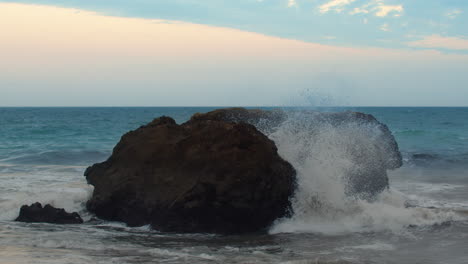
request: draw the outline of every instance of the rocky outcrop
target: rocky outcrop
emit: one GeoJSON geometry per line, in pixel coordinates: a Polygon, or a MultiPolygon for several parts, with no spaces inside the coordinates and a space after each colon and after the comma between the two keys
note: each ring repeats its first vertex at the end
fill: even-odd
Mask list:
{"type": "Polygon", "coordinates": [[[338,137],[345,136],[348,141],[344,149],[354,167],[343,177],[349,181],[346,194],[370,199],[388,187],[387,170],[401,167],[402,159],[396,141],[387,127],[370,115],[355,112],[323,113],[308,111],[268,111],[239,108],[230,108],[194,115],[186,123],[179,125],[170,117],[161,117],[123,136],[108,160],[89,167],[85,173],[88,183],[95,187],[93,195],[86,205],[88,209],[102,219],[124,222],[131,226],[150,225],[159,231],[190,232],[238,233],[257,231],[268,227],[275,219],[287,215],[290,209],[290,199],[295,189],[295,169],[279,156],[275,143],[268,137],[275,138],[286,128],[288,135],[300,134],[310,141],[323,127],[339,129],[338,137]],[[355,141],[354,135],[358,135],[363,142],[355,141]]]}
{"type": "Polygon", "coordinates": [[[89,184],[95,187],[93,195],[87,204],[87,208],[101,218],[109,220],[122,221],[131,226],[150,225],[159,231],[190,232],[239,233],[257,231],[267,227],[277,218],[287,215],[290,206],[289,199],[295,190],[295,169],[278,155],[275,144],[251,124],[220,118],[204,118],[200,115],[195,115],[192,119],[180,126],[170,117],[160,117],[150,123],[124,135],[114,149],[112,155],[107,161],[94,165],[86,170],[85,175],[89,184]]]}
{"type": "Polygon", "coordinates": [[[65,224],[80,224],[84,222],[79,215],[75,212],[71,213],[67,213],[64,209],[59,209],[55,208],[48,204],[43,207],[40,203],[35,203],[29,206],[24,204],[21,208],[19,216],[15,221],[21,222],[36,223],[42,223],[65,224]]]}
{"type": "Polygon", "coordinates": [[[248,123],[253,125],[264,134],[268,134],[271,133],[280,125],[286,120],[288,116],[286,112],[278,109],[269,110],[251,109],[242,108],[233,108],[219,109],[206,113],[197,113],[193,115],[189,121],[190,122],[205,120],[213,120],[231,122],[237,122],[235,123],[243,122],[248,123]]]}
{"type": "Polygon", "coordinates": [[[346,180],[347,194],[371,200],[378,194],[389,187],[389,182],[386,170],[392,170],[402,166],[402,157],[396,141],[388,127],[369,114],[349,111],[343,112],[321,112],[306,110],[289,111],[287,112],[279,110],[267,111],[255,109],[230,108],[216,110],[206,113],[194,115],[189,122],[197,120],[221,120],[235,122],[246,122],[255,126],[266,135],[270,136],[275,134],[279,130],[288,130],[287,133],[296,137],[298,133],[302,137],[309,137],[303,141],[314,140],[325,140],[321,138],[317,138],[316,134],[321,133],[323,129],[336,132],[344,137],[348,137],[350,141],[343,145],[343,149],[346,149],[346,156],[353,164],[354,169],[348,171],[347,175],[342,175],[346,180]],[[365,141],[357,142],[358,138],[367,137],[365,141]],[[355,135],[345,135],[348,133],[355,133],[355,135]]]}
{"type": "Polygon", "coordinates": [[[276,109],[270,110],[251,109],[239,108],[228,108],[215,110],[207,113],[198,113],[192,116],[189,122],[200,120],[218,120],[232,122],[245,122],[253,125],[263,133],[267,135],[273,133],[284,123],[289,119],[296,119],[294,118],[301,115],[301,122],[308,122],[309,125],[300,128],[308,127],[312,131],[317,124],[327,123],[336,127],[353,123],[364,126],[375,126],[380,133],[373,136],[378,136],[383,149],[386,153],[385,163],[382,167],[386,169],[395,169],[402,166],[402,157],[396,141],[391,132],[386,125],[380,122],[372,115],[359,112],[348,111],[342,112],[321,112],[305,110],[301,110],[288,112],[276,109]]]}

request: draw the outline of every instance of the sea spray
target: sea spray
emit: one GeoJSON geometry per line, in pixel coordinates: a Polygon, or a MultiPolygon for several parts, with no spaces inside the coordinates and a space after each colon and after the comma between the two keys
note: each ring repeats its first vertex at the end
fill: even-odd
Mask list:
{"type": "Polygon", "coordinates": [[[18,216],[19,210],[22,205],[29,205],[36,202],[40,202],[44,205],[49,204],[57,208],[63,208],[70,212],[79,212],[85,221],[92,216],[85,210],[85,203],[92,194],[93,188],[84,181],[80,173],[73,172],[75,167],[70,168],[63,166],[41,166],[31,175],[22,172],[6,173],[2,174],[2,182],[5,186],[9,186],[4,191],[0,200],[0,207],[2,210],[0,213],[0,221],[9,221],[13,220],[18,216]]]}
{"type": "Polygon", "coordinates": [[[292,164],[297,172],[297,191],[292,199],[293,217],[279,220],[270,233],[295,232],[306,232],[333,233],[390,230],[396,231],[412,225],[430,225],[450,220],[454,214],[449,212],[439,213],[429,209],[406,206],[406,199],[403,194],[389,187],[386,171],[395,167],[390,163],[395,163],[395,156],[393,146],[393,137],[385,132],[386,126],[377,122],[368,122],[359,118],[353,118],[337,121],[333,114],[304,112],[291,112],[287,120],[274,130],[269,136],[277,145],[280,155],[292,164]]]}

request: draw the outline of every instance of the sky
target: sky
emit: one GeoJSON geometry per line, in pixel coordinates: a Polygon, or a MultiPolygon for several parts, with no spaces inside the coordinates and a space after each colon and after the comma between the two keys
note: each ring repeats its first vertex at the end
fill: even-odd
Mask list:
{"type": "Polygon", "coordinates": [[[236,1],[206,0],[112,0],[70,0],[66,1],[38,0],[34,1],[0,1],[0,106],[298,106],[468,106],[468,1],[460,0],[241,0],[236,1]]]}

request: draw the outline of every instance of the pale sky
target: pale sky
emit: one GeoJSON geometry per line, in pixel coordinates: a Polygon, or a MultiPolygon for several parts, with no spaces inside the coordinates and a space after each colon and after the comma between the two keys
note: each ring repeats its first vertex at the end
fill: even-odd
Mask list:
{"type": "Polygon", "coordinates": [[[0,1],[0,106],[250,106],[293,105],[318,106],[341,105],[366,106],[468,106],[468,24],[464,10],[468,10],[468,1],[429,1],[343,0],[321,1],[262,0],[222,1],[218,0],[140,1],[51,1],[0,1]]]}

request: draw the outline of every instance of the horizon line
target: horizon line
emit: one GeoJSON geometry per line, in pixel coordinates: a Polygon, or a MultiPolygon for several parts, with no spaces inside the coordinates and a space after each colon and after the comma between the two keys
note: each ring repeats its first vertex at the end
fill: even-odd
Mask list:
{"type": "Polygon", "coordinates": [[[211,106],[207,105],[193,106],[176,106],[178,105],[170,106],[127,106],[123,105],[109,106],[42,106],[0,106],[0,108],[255,108],[253,107],[270,108],[274,107],[277,108],[351,108],[355,107],[370,108],[429,108],[468,108],[468,105],[464,106],[431,105],[419,106],[404,105],[398,106],[379,106],[365,105],[361,106],[357,105],[343,106],[312,106],[308,105],[296,106],[289,106],[269,105],[247,106],[249,105],[241,106],[211,106]]]}

